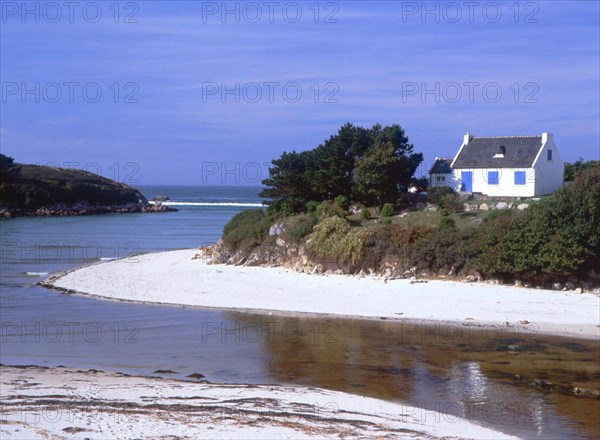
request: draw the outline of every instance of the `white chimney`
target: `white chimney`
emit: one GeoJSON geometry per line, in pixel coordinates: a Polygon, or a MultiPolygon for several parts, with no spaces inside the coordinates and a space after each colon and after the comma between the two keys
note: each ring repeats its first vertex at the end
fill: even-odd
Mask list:
{"type": "Polygon", "coordinates": [[[469,141],[471,137],[471,135],[468,130],[466,134],[464,137],[463,143],[464,145],[468,145],[469,141]]]}

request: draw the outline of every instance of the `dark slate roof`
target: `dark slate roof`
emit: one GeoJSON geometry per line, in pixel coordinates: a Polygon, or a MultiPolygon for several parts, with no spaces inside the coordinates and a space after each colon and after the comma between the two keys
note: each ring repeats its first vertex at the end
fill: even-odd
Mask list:
{"type": "Polygon", "coordinates": [[[429,173],[432,174],[448,174],[452,173],[451,164],[454,158],[436,158],[436,159],[429,173]]]}
{"type": "Polygon", "coordinates": [[[473,137],[465,147],[461,151],[454,164],[454,169],[485,168],[531,168],[536,157],[542,145],[542,136],[515,136],[513,137],[473,137]],[[505,147],[506,154],[501,158],[493,158],[499,151],[501,146],[505,147]]]}

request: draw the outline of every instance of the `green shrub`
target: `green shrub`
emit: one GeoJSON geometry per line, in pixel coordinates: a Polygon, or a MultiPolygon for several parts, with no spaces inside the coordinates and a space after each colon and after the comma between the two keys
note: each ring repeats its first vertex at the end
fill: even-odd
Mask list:
{"type": "Polygon", "coordinates": [[[453,267],[458,271],[472,266],[472,261],[476,258],[478,251],[473,240],[473,232],[470,230],[463,231],[450,229],[438,230],[427,235],[412,246],[410,256],[414,265],[424,268],[436,271],[448,271],[453,267]]]}
{"type": "Polygon", "coordinates": [[[310,214],[316,214],[319,204],[319,202],[315,201],[310,201],[306,203],[306,212],[310,214]]]}
{"type": "Polygon", "coordinates": [[[349,201],[347,197],[343,195],[338,195],[336,198],[335,196],[334,203],[337,205],[342,209],[345,211],[348,207],[350,202],[349,201]]]}
{"type": "Polygon", "coordinates": [[[283,238],[291,243],[298,244],[313,231],[315,225],[317,224],[317,220],[315,216],[307,214],[299,214],[299,215],[292,217],[285,222],[285,229],[283,234],[283,238]]]}
{"type": "Polygon", "coordinates": [[[442,215],[438,226],[440,230],[456,229],[456,223],[454,219],[448,215],[442,215]]]}
{"type": "Polygon", "coordinates": [[[427,193],[427,198],[429,202],[439,207],[443,198],[448,195],[458,195],[452,188],[445,186],[440,187],[435,187],[430,189],[427,193]]]}
{"type": "Polygon", "coordinates": [[[394,214],[394,207],[390,204],[385,204],[382,209],[381,212],[381,217],[392,217],[394,214]]]}
{"type": "Polygon", "coordinates": [[[323,201],[318,205],[316,212],[318,218],[325,218],[329,217],[336,216],[340,218],[345,218],[346,212],[339,206],[335,202],[329,201],[323,201]]]}
{"type": "Polygon", "coordinates": [[[260,209],[254,209],[241,212],[237,214],[225,225],[222,238],[227,247],[233,250],[241,250],[244,252],[248,252],[253,248],[261,244],[265,239],[272,224],[275,219],[274,217],[266,214],[264,210],[260,209]]]}
{"type": "Polygon", "coordinates": [[[371,219],[371,215],[370,211],[368,207],[364,206],[361,210],[361,216],[362,220],[369,220],[371,219]]]}
{"type": "Polygon", "coordinates": [[[332,217],[324,219],[316,225],[307,242],[307,249],[315,258],[332,263],[336,263],[348,266],[349,270],[354,270],[359,267],[373,238],[373,232],[365,229],[353,228],[343,219],[336,217],[332,217]]]}
{"type": "Polygon", "coordinates": [[[458,213],[464,211],[464,205],[458,194],[454,193],[449,193],[451,194],[446,194],[442,196],[439,202],[438,206],[443,209],[450,213],[458,213]]]}
{"type": "Polygon", "coordinates": [[[584,276],[591,269],[595,267],[600,259],[600,166],[579,171],[572,186],[560,190],[553,196],[531,207],[522,214],[510,213],[489,217],[482,226],[478,235],[478,246],[482,250],[476,262],[477,267],[487,275],[509,279],[518,279],[543,283],[553,281],[560,281],[569,276],[576,275],[584,276]]]}

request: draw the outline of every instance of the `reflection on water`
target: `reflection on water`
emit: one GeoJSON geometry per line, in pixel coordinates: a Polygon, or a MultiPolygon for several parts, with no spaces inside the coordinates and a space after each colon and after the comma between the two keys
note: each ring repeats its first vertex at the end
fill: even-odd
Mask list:
{"type": "MultiPolygon", "coordinates": [[[[284,337],[264,337],[270,380],[316,386],[390,400],[405,401],[423,409],[420,415],[423,419],[434,417],[432,410],[445,413],[447,418],[462,417],[528,438],[596,438],[600,429],[600,378],[599,347],[597,341],[578,341],[542,336],[511,329],[491,333],[461,326],[427,327],[416,324],[335,319],[331,321],[294,318],[279,318],[279,326],[297,330],[284,337]],[[444,336],[452,333],[451,341],[444,336]]],[[[256,326],[262,319],[258,317],[230,313],[229,321],[256,326]]]]}

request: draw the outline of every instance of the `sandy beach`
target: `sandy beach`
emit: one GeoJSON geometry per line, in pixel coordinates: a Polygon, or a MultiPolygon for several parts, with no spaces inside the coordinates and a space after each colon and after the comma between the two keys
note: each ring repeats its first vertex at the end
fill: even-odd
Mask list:
{"type": "Polygon", "coordinates": [[[53,276],[44,281],[45,285],[65,291],[117,300],[257,312],[326,315],[374,319],[407,320],[431,323],[438,321],[485,327],[491,325],[512,328],[524,327],[529,334],[537,332],[571,337],[596,338],[600,337],[600,297],[587,293],[563,292],[479,283],[466,283],[433,280],[413,283],[409,280],[386,280],[374,277],[361,278],[343,275],[309,275],[281,268],[249,267],[226,265],[209,265],[200,258],[194,259],[198,249],[190,249],[142,255],[95,264],[53,276]]]}
{"type": "Polygon", "coordinates": [[[101,439],[151,438],[156,439],[241,438],[376,438],[417,439],[508,439],[513,437],[477,425],[449,414],[445,415],[407,405],[321,389],[265,385],[229,385],[187,382],[156,378],[145,378],[97,371],[56,368],[1,366],[0,371],[2,414],[0,425],[0,437],[16,439],[50,438],[101,439]]]}

